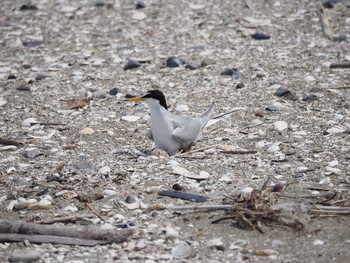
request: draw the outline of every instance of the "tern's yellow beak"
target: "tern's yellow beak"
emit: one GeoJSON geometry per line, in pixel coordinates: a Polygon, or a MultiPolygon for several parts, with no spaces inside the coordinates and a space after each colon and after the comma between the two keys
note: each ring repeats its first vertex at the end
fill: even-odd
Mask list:
{"type": "Polygon", "coordinates": [[[140,96],[136,96],[134,97],[128,98],[128,101],[139,102],[145,101],[143,100],[145,99],[140,96]]]}

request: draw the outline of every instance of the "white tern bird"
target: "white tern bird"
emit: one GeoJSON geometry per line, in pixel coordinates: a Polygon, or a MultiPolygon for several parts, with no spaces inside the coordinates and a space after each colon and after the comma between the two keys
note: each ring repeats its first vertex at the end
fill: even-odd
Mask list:
{"type": "Polygon", "coordinates": [[[184,152],[188,151],[194,143],[195,143],[200,139],[202,130],[213,116],[215,108],[215,103],[213,102],[210,107],[201,116],[194,118],[183,116],[175,115],[170,112],[169,113],[164,94],[158,90],[152,90],[141,96],[128,96],[128,101],[139,102],[144,101],[148,106],[150,110],[151,122],[151,127],[149,136],[154,142],[157,148],[164,150],[170,155],[178,153],[179,151],[184,152]]]}

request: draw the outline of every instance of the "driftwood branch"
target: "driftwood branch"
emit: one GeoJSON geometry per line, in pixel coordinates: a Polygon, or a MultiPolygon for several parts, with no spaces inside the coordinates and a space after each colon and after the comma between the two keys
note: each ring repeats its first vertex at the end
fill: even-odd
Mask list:
{"type": "Polygon", "coordinates": [[[32,243],[48,243],[63,244],[70,245],[91,246],[100,245],[110,243],[107,241],[94,240],[77,238],[67,237],[57,236],[43,235],[11,234],[1,234],[0,232],[0,242],[22,242],[27,240],[28,241],[32,243]]]}
{"type": "Polygon", "coordinates": [[[105,229],[101,229],[95,226],[69,227],[65,226],[45,225],[33,223],[24,222],[20,221],[0,220],[0,233],[7,234],[39,235],[48,236],[53,236],[66,237],[91,240],[95,240],[104,241],[110,243],[120,243],[125,241],[132,234],[132,230],[105,229]]]}

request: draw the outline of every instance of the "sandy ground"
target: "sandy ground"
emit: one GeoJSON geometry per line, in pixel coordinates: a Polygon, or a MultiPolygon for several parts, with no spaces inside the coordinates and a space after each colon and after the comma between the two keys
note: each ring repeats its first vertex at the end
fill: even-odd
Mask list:
{"type": "MultiPolygon", "coordinates": [[[[0,262],[7,262],[15,249],[27,247],[37,255],[36,262],[169,262],[350,262],[350,215],[311,213],[311,206],[316,205],[349,209],[350,119],[349,68],[332,68],[332,63],[349,63],[350,3],[343,0],[326,11],[332,35],[326,38],[322,32],[319,1],[145,1],[145,8],[137,9],[135,1],[16,1],[4,0],[0,4],[0,137],[23,143],[16,146],[1,145],[0,158],[0,218],[36,222],[54,218],[89,214],[92,218],[83,222],[105,227],[119,227],[129,221],[135,234],[124,243],[90,247],[49,244],[35,244],[30,242],[0,243],[0,262]],[[182,157],[146,156],[140,153],[152,150],[152,143],[147,137],[149,114],[146,106],[125,101],[125,94],[140,94],[151,89],[162,89],[172,112],[197,117],[214,101],[217,105],[216,114],[234,111],[204,130],[202,139],[193,149],[207,148],[182,157]],[[250,188],[260,189],[269,176],[271,178],[264,193],[269,209],[280,211],[283,222],[300,221],[304,227],[301,231],[277,223],[261,224],[262,231],[242,229],[234,225],[232,218],[212,225],[212,220],[236,214],[219,211],[203,212],[162,210],[150,211],[145,208],[152,205],[177,206],[221,204],[224,197],[236,197],[250,188]],[[158,196],[158,190],[170,190],[178,183],[185,192],[212,197],[204,204],[158,196]],[[16,203],[40,201],[43,191],[48,194],[49,204],[43,209],[12,209],[16,203]],[[172,249],[183,241],[189,243],[192,253],[184,259],[174,259],[172,249]],[[174,164],[198,175],[209,175],[206,180],[196,180],[174,173],[174,164]],[[119,205],[128,195],[136,196],[143,202],[136,210],[119,205]],[[165,60],[175,55],[186,63],[176,68],[165,67],[165,60]],[[84,205],[83,194],[89,197],[90,204],[100,213],[105,223],[84,205]],[[123,70],[128,58],[142,62],[140,67],[123,70]],[[238,78],[220,75],[227,67],[240,73],[238,78]],[[272,194],[271,189],[278,181],[285,185],[282,192],[272,194]],[[290,95],[279,97],[274,94],[280,86],[289,90],[290,95]],[[237,151],[254,150],[249,154],[226,154],[223,149],[237,151]],[[252,39],[256,32],[270,35],[266,40],[252,39]],[[65,198],[59,193],[69,190],[72,198],[65,198]],[[84,100],[83,105],[71,105],[72,100],[84,100]],[[112,88],[117,88],[117,95],[109,95],[112,88]],[[27,125],[33,117],[38,124],[27,125]]],[[[83,219],[66,225],[79,226],[83,219]]]]}

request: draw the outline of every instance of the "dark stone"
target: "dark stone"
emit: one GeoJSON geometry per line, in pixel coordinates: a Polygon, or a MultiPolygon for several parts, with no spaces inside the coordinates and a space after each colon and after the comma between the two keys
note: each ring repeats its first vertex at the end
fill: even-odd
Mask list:
{"type": "Polygon", "coordinates": [[[16,89],[20,91],[30,91],[30,87],[26,85],[19,85],[16,89]]]}
{"type": "Polygon", "coordinates": [[[318,96],[314,94],[309,94],[311,95],[307,95],[302,98],[302,100],[307,102],[312,101],[319,100],[319,97],[318,96]]]}
{"type": "Polygon", "coordinates": [[[244,83],[240,82],[241,83],[237,83],[236,88],[237,89],[241,89],[245,87],[244,83]]]}
{"type": "Polygon", "coordinates": [[[186,63],[185,66],[185,68],[192,70],[198,69],[200,66],[199,65],[195,65],[191,63],[186,63]]]}
{"type": "Polygon", "coordinates": [[[28,5],[25,4],[21,6],[19,10],[22,11],[33,11],[38,10],[38,7],[36,5],[32,5],[28,4],[28,5]]]}
{"type": "Polygon", "coordinates": [[[38,74],[35,78],[36,82],[37,81],[43,80],[47,78],[47,76],[43,74],[38,74]]]}
{"type": "Polygon", "coordinates": [[[136,9],[142,9],[146,7],[145,3],[142,1],[138,1],[136,4],[136,9]]]}
{"type": "Polygon", "coordinates": [[[137,61],[129,59],[125,65],[123,69],[123,70],[127,70],[140,67],[141,65],[142,64],[137,61]]]}
{"type": "Polygon", "coordinates": [[[223,76],[230,76],[235,79],[239,79],[241,78],[241,74],[235,69],[226,68],[220,75],[223,76]]]}
{"type": "Polygon", "coordinates": [[[264,40],[269,39],[272,37],[269,35],[264,33],[258,32],[254,34],[253,33],[252,38],[258,40],[264,40]]]}
{"type": "Polygon", "coordinates": [[[135,223],[129,220],[123,223],[118,225],[119,228],[125,229],[126,228],[135,226],[135,223]]]}
{"type": "Polygon", "coordinates": [[[273,111],[279,111],[279,108],[273,105],[269,105],[269,106],[265,108],[267,111],[275,112],[273,111]]]}
{"type": "Polygon", "coordinates": [[[214,60],[209,58],[206,58],[201,61],[201,66],[204,67],[208,66],[209,65],[215,64],[215,61],[214,60]]]}
{"type": "Polygon", "coordinates": [[[7,79],[16,79],[16,76],[14,74],[10,74],[7,79]]]}
{"type": "Polygon", "coordinates": [[[291,93],[289,89],[288,91],[288,89],[283,87],[279,87],[275,92],[274,95],[278,97],[281,97],[286,95],[290,93],[291,93]]]}
{"type": "Polygon", "coordinates": [[[22,41],[23,46],[26,47],[30,48],[32,47],[36,47],[44,45],[44,41],[38,40],[31,40],[27,41],[22,41]]]}
{"type": "Polygon", "coordinates": [[[111,89],[110,88],[109,93],[110,95],[114,96],[118,94],[120,92],[118,88],[115,87],[111,89]]]}
{"type": "Polygon", "coordinates": [[[82,170],[88,169],[92,169],[92,167],[93,167],[91,163],[84,161],[80,161],[82,162],[79,162],[76,166],[77,169],[82,170]]]}
{"type": "Polygon", "coordinates": [[[347,41],[347,36],[345,35],[341,35],[339,36],[333,37],[333,41],[338,42],[342,42],[347,41]]]}
{"type": "Polygon", "coordinates": [[[95,4],[95,6],[100,7],[102,7],[106,5],[105,1],[103,0],[97,0],[95,4]]]}
{"type": "Polygon", "coordinates": [[[334,7],[334,5],[342,2],[342,0],[329,0],[323,3],[323,7],[326,8],[330,9],[334,7]]]}
{"type": "Polygon", "coordinates": [[[319,93],[317,92],[322,92],[322,90],[318,87],[314,87],[310,89],[310,92],[319,93]]]}
{"type": "Polygon", "coordinates": [[[292,176],[295,178],[301,178],[305,176],[305,174],[300,172],[297,173],[292,176]]]}
{"type": "Polygon", "coordinates": [[[166,67],[175,68],[175,67],[179,67],[183,65],[183,61],[177,57],[173,56],[169,57],[166,61],[166,67]]]}

